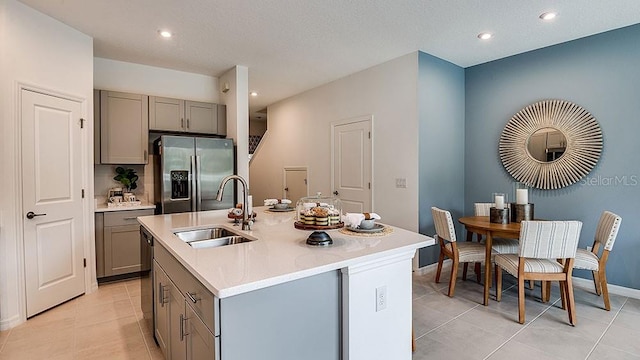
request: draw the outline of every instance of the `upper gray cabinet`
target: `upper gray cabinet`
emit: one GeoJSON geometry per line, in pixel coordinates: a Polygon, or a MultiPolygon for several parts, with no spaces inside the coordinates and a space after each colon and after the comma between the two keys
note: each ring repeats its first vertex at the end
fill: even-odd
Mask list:
{"type": "Polygon", "coordinates": [[[150,130],[161,131],[185,132],[207,134],[226,135],[226,110],[224,105],[219,105],[211,103],[199,102],[177,99],[152,96],[149,99],[149,126],[150,130]]]}
{"type": "Polygon", "coordinates": [[[148,96],[144,95],[109,91],[100,91],[100,120],[100,163],[105,164],[146,164],[148,160],[148,96]]]}

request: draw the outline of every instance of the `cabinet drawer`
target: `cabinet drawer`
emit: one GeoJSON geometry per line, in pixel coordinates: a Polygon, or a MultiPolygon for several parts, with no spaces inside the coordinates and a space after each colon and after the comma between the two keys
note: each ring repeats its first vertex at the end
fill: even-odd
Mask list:
{"type": "Polygon", "coordinates": [[[144,210],[131,210],[108,212],[104,213],[104,227],[111,226],[136,225],[139,225],[136,218],[140,216],[154,215],[154,209],[146,209],[144,210]]]}
{"type": "Polygon", "coordinates": [[[220,334],[219,325],[216,320],[218,308],[218,299],[210,292],[192,275],[163,247],[158,242],[154,247],[154,258],[167,274],[170,279],[175,283],[187,302],[206,325],[212,333],[216,336],[220,334]]]}

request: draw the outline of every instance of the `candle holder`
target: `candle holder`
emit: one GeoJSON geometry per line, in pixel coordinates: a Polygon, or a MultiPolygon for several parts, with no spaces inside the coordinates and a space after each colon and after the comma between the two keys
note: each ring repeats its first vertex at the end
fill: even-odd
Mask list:
{"type": "Polygon", "coordinates": [[[511,203],[511,221],[514,222],[519,223],[522,221],[534,220],[534,203],[522,204],[511,203]]]}
{"type": "Polygon", "coordinates": [[[510,212],[509,208],[501,208],[491,207],[490,210],[490,223],[507,224],[510,222],[510,212]]]}

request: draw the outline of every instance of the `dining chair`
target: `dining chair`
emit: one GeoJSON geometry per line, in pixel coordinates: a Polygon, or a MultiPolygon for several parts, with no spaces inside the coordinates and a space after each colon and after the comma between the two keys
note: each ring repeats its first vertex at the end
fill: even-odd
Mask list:
{"type": "Polygon", "coordinates": [[[615,242],[622,219],[620,216],[608,211],[604,211],[600,218],[597,226],[591,251],[584,249],[577,249],[574,265],[574,269],[580,269],[591,270],[597,295],[602,295],[604,300],[604,306],[607,311],[610,311],[610,305],[606,275],[606,265],[610,251],[611,251],[615,242]],[[598,255],[601,247],[603,248],[601,256],[598,255]]]}
{"type": "Polygon", "coordinates": [[[455,290],[455,286],[459,263],[479,262],[478,263],[484,262],[485,258],[485,246],[476,242],[457,242],[454,224],[450,212],[436,207],[432,207],[432,214],[436,230],[436,234],[440,247],[440,251],[435,282],[439,282],[444,259],[447,257],[452,260],[452,265],[449,285],[448,296],[453,297],[455,290]]]}
{"type": "MultiPolygon", "coordinates": [[[[525,280],[559,281],[562,300],[562,307],[567,310],[570,324],[574,326],[577,322],[572,282],[572,272],[582,225],[581,221],[521,221],[519,254],[496,254],[494,258],[496,266],[497,288],[496,299],[501,302],[502,292],[502,268],[518,279],[518,303],[519,323],[523,324],[525,320],[525,294],[524,290],[525,280]]],[[[543,300],[548,296],[545,292],[546,286],[542,286],[543,300]]]]}
{"type": "MultiPolygon", "coordinates": [[[[498,253],[507,254],[517,254],[519,243],[517,239],[512,239],[494,238],[492,241],[492,250],[498,253]]],[[[490,216],[490,208],[496,205],[493,203],[474,203],[474,216],[490,216]]],[[[473,269],[477,277],[477,281],[480,282],[480,265],[478,262],[473,269]]],[[[468,267],[468,263],[463,264],[463,280],[466,280],[466,278],[468,267]]],[[[467,241],[472,241],[473,237],[473,233],[467,232],[467,241]]],[[[483,238],[481,234],[476,234],[477,241],[481,242],[483,238]]]]}

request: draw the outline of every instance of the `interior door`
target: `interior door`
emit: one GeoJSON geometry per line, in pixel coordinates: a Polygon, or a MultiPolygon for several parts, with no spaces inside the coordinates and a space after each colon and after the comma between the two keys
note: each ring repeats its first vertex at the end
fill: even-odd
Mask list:
{"type": "Polygon", "coordinates": [[[371,176],[372,158],[371,131],[371,117],[350,122],[341,123],[333,126],[333,160],[332,164],[333,184],[333,193],[341,199],[343,212],[373,212],[372,205],[371,176]]]}
{"type": "Polygon", "coordinates": [[[22,167],[23,209],[25,213],[23,219],[27,318],[84,293],[83,236],[82,172],[81,157],[81,103],[27,90],[21,92],[22,102],[21,114],[22,126],[22,167]]]}
{"type": "Polygon", "coordinates": [[[284,188],[284,198],[291,200],[294,207],[296,203],[300,198],[308,196],[308,192],[307,169],[303,167],[299,168],[285,168],[284,171],[285,175],[284,188]]]}

